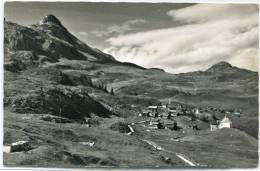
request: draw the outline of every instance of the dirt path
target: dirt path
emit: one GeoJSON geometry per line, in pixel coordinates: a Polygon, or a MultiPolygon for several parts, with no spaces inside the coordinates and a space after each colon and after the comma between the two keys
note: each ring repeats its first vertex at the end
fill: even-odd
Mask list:
{"type": "Polygon", "coordinates": [[[155,148],[156,150],[163,151],[170,153],[173,153],[174,154],[183,161],[191,166],[198,166],[195,164],[191,161],[185,157],[184,156],[183,154],[178,154],[174,152],[167,150],[156,144],[156,143],[149,140],[142,140],[145,142],[155,148]]]}
{"type": "Polygon", "coordinates": [[[143,140],[143,141],[152,146],[156,149],[162,151],[164,151],[169,152],[167,151],[160,146],[153,142],[149,140],[143,140]]]}
{"type": "Polygon", "coordinates": [[[191,166],[198,166],[192,162],[191,161],[187,159],[183,156],[180,154],[176,154],[177,158],[178,157],[191,166]]]}

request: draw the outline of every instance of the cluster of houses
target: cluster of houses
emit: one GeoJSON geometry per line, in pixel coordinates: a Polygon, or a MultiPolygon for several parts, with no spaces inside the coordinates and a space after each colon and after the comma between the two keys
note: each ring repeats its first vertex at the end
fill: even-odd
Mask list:
{"type": "Polygon", "coordinates": [[[191,112],[195,112],[187,108],[184,108],[182,105],[172,106],[170,108],[169,104],[165,104],[167,105],[148,106],[147,109],[142,111],[143,112],[139,114],[139,116],[156,117],[167,117],[169,120],[172,117],[180,115],[190,114],[191,112]]]}
{"type": "MultiPolygon", "coordinates": [[[[141,117],[149,117],[154,119],[150,119],[150,126],[154,126],[154,125],[159,129],[161,129],[168,126],[166,125],[173,125],[172,128],[177,129],[178,129],[177,123],[175,119],[174,118],[178,116],[183,115],[190,116],[191,120],[196,120],[197,117],[202,120],[206,118],[210,118],[211,119],[207,121],[210,125],[210,130],[213,131],[223,128],[230,128],[232,123],[230,119],[226,116],[223,119],[219,120],[215,117],[215,115],[210,113],[218,112],[223,113],[216,108],[204,108],[206,109],[192,107],[190,106],[184,106],[179,104],[175,106],[170,106],[169,102],[168,104],[163,105],[159,105],[149,106],[138,115],[141,117]],[[201,116],[205,117],[201,119],[201,116]]],[[[198,128],[196,124],[193,128],[198,128]]],[[[239,117],[241,113],[242,112],[239,112],[239,117]]]]}

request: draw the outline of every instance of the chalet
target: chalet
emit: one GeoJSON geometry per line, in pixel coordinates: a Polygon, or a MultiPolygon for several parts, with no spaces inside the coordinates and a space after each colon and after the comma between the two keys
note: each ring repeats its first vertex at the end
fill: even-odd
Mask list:
{"type": "Polygon", "coordinates": [[[150,111],[146,110],[142,112],[142,116],[144,116],[151,117],[152,115],[150,111]]]}
{"type": "Polygon", "coordinates": [[[161,107],[164,109],[166,109],[168,105],[167,104],[163,104],[161,107]]]}
{"type": "Polygon", "coordinates": [[[176,116],[177,114],[177,109],[173,107],[174,108],[169,108],[168,110],[168,114],[171,116],[176,116]]]}
{"type": "Polygon", "coordinates": [[[172,107],[167,110],[172,113],[176,113],[177,112],[177,108],[176,107],[172,107]]]}
{"type": "Polygon", "coordinates": [[[218,121],[211,121],[210,124],[210,130],[213,131],[217,130],[218,128],[218,121]]]}
{"type": "Polygon", "coordinates": [[[151,119],[148,124],[148,126],[147,124],[148,128],[153,129],[157,129],[158,128],[159,120],[153,120],[151,119]]]}
{"type": "Polygon", "coordinates": [[[241,115],[241,112],[239,111],[234,111],[234,113],[233,114],[238,117],[242,116],[241,115]]]}
{"type": "Polygon", "coordinates": [[[159,117],[164,118],[166,118],[168,116],[168,112],[166,111],[160,111],[158,112],[159,116],[159,117]]]}
{"type": "Polygon", "coordinates": [[[161,119],[153,120],[151,119],[148,126],[150,128],[164,129],[165,127],[164,121],[160,120],[161,119]]]}
{"type": "Polygon", "coordinates": [[[158,106],[148,106],[148,110],[149,110],[153,112],[157,112],[158,110],[158,106]]]}
{"type": "Polygon", "coordinates": [[[149,123],[150,126],[155,125],[157,126],[159,124],[160,120],[159,119],[155,120],[153,120],[151,119],[149,123]]]}
{"type": "Polygon", "coordinates": [[[218,128],[220,129],[223,128],[230,128],[232,123],[230,119],[226,116],[219,122],[218,128]]]}

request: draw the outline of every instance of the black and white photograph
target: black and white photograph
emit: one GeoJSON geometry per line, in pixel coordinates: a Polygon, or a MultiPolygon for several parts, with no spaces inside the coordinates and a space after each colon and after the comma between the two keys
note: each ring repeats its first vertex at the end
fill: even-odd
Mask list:
{"type": "Polygon", "coordinates": [[[258,148],[259,109],[258,104],[259,23],[259,8],[257,3],[241,3],[155,2],[97,2],[39,1],[35,2],[23,1],[9,1],[4,3],[3,36],[3,151],[3,165],[8,168],[48,168],[107,169],[206,169],[257,168],[259,159],[258,148]]]}

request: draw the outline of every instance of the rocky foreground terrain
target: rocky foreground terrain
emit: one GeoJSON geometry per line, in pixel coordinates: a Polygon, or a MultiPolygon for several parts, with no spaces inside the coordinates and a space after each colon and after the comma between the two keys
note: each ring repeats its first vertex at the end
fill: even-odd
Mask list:
{"type": "Polygon", "coordinates": [[[194,165],[201,167],[226,168],[239,167],[245,168],[258,166],[258,73],[232,66],[225,62],[217,63],[205,71],[177,74],[171,74],[159,69],[141,67],[131,63],[123,63],[118,61],[113,57],[87,45],[71,34],[55,16],[49,14],[37,24],[26,27],[8,21],[4,22],[4,67],[5,71],[4,80],[4,146],[7,147],[18,141],[28,141],[31,146],[30,150],[19,152],[4,152],[4,165],[9,166],[81,167],[190,167],[194,165]],[[187,116],[181,116],[177,118],[178,122],[182,129],[177,131],[166,129],[149,129],[137,123],[149,119],[137,116],[146,106],[169,102],[169,100],[174,104],[179,104],[201,108],[210,107],[219,109],[218,111],[238,110],[242,111],[241,117],[237,117],[231,113],[216,112],[214,116],[221,118],[226,114],[232,121],[232,128],[218,130],[213,132],[209,131],[209,123],[203,120],[198,119],[194,121],[187,116]],[[201,130],[188,129],[188,125],[194,123],[201,125],[201,130]],[[135,132],[130,135],[127,125],[131,125],[135,132]]]}

